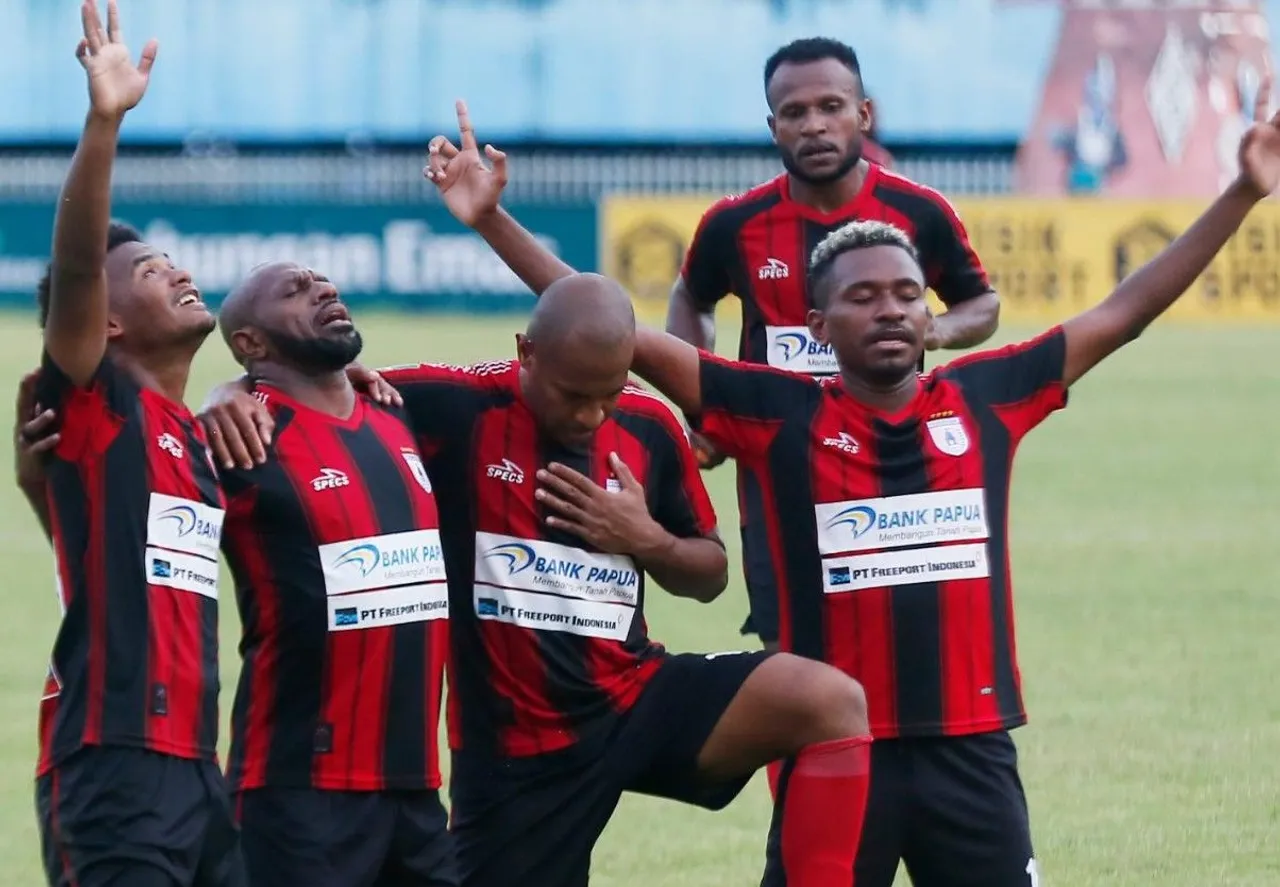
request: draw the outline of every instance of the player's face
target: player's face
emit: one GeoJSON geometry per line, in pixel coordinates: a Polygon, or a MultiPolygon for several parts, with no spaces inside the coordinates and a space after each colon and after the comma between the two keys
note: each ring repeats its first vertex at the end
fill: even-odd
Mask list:
{"type": "Polygon", "coordinates": [[[628,379],[634,344],[629,342],[625,347],[609,349],[574,347],[538,350],[535,343],[523,336],[518,336],[518,348],[523,374],[523,394],[542,431],[554,440],[572,449],[581,450],[588,448],[595,433],[613,412],[628,379]]]}
{"type": "Polygon", "coordinates": [[[781,64],[766,89],[771,112],[768,122],[784,166],[791,175],[810,184],[826,184],[843,178],[861,159],[863,135],[870,127],[870,105],[863,96],[860,78],[834,58],[803,64],[781,64]]]}
{"type": "Polygon", "coordinates": [[[865,380],[872,387],[893,387],[915,372],[923,352],[924,336],[929,324],[921,269],[908,252],[895,246],[875,246],[841,253],[818,285],[824,287],[825,309],[809,311],[809,327],[816,340],[831,344],[843,371],[865,380]]]}
{"type": "Polygon", "coordinates": [[[266,338],[271,360],[307,373],[323,373],[341,370],[357,359],[362,347],[362,339],[334,285],[322,274],[292,263],[280,263],[261,270],[260,294],[254,302],[253,324],[266,338]]]}
{"type": "Polygon", "coordinates": [[[198,345],[216,328],[216,319],[205,305],[188,272],[175,267],[168,257],[150,245],[138,241],[118,245],[108,253],[105,266],[110,296],[110,335],[113,341],[126,347],[148,350],[198,345]]]}

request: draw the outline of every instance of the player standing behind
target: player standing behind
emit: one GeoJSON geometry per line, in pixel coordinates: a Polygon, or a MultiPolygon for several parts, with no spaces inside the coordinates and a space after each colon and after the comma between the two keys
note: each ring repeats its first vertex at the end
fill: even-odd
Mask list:
{"type": "Polygon", "coordinates": [[[63,614],[41,709],[37,800],[46,877],[54,887],[123,884],[154,887],[242,884],[244,875],[229,800],[215,758],[218,724],[217,557],[225,506],[201,427],[182,403],[192,359],[216,324],[187,275],[130,229],[110,224],[110,179],[122,119],[144,95],[158,46],[149,41],[135,67],[124,43],[115,1],[109,2],[105,32],[93,1],[81,7],[84,38],[76,53],[88,76],[90,111],[58,205],[50,273],[39,289],[44,348],[36,400],[56,411],[62,426],[47,469],[47,508],[63,614]]]}
{"type": "MultiPolygon", "coordinates": [[[[438,725],[447,637],[448,597],[435,498],[403,412],[357,392],[345,369],[358,358],[363,342],[334,286],[322,276],[287,262],[261,266],[229,295],[219,314],[223,335],[275,422],[262,464],[221,472],[228,503],[223,545],[236,585],[242,628],[242,667],[233,711],[228,776],[240,816],[246,866],[253,886],[366,887],[395,884],[447,887],[458,884],[445,810],[439,799],[438,725]]],[[[229,460],[218,435],[214,452],[229,460]]],[[[205,418],[214,429],[222,410],[205,418]]]]}
{"type": "MultiPolygon", "coordinates": [[[[857,864],[856,887],[889,887],[902,860],[917,887],[1036,887],[1039,882],[1011,729],[1026,723],[1015,654],[1008,535],[1010,465],[1022,437],[1066,403],[1067,389],[1098,363],[1136,337],[1194,283],[1257,203],[1280,184],[1280,114],[1266,120],[1270,82],[1260,92],[1253,125],[1241,141],[1239,177],[1183,235],[1096,306],[1028,342],[963,357],[923,377],[916,373],[930,323],[924,299],[926,279],[914,247],[904,231],[874,220],[849,223],[818,245],[808,270],[814,302],[807,325],[815,340],[832,347],[841,373],[825,380],[712,356],[670,335],[638,329],[633,364],[730,455],[766,477],[771,531],[782,557],[777,580],[784,592],[780,639],[782,648],[838,665],[866,687],[872,731],[872,786],[857,864]]],[[[574,273],[504,212],[472,213],[473,226],[536,293],[574,273]]],[[[788,764],[780,780],[765,885],[795,883],[782,877],[787,835],[796,829],[791,795],[796,769],[788,764]]],[[[460,158],[450,145],[435,150],[460,158]]]]}
{"type": "MultiPolygon", "coordinates": [[[[797,40],[779,49],[765,62],[764,82],[770,113],[768,124],[786,172],[742,195],[725,198],[710,207],[700,222],[671,295],[666,330],[697,347],[715,351],[715,305],[730,293],[737,295],[743,308],[739,359],[817,376],[838,372],[834,353],[812,337],[805,323],[811,300],[805,270],[810,252],[827,234],[854,218],[887,221],[908,232],[921,256],[927,283],[950,310],[934,319],[925,339],[926,349],[971,347],[987,339],[997,326],[998,300],[951,204],[937,192],[868,162],[866,137],[872,126],[871,105],[865,95],[857,56],[848,45],[824,37],[797,40]]],[[[739,463],[738,484],[744,571],[750,610],[742,633],[759,635],[766,647],[777,647],[779,602],[767,525],[764,480],[739,463]]],[[[696,433],[691,435],[704,468],[716,467],[725,458],[696,433]]]]}

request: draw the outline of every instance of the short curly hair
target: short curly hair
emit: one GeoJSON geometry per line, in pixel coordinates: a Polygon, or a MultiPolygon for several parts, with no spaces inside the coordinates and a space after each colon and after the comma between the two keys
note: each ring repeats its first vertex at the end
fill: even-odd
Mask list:
{"type": "MultiPolygon", "coordinates": [[[[121,222],[111,222],[108,229],[107,242],[107,253],[123,244],[143,241],[142,235],[136,228],[121,222]]],[[[45,327],[48,318],[51,286],[52,262],[46,266],[45,272],[37,285],[38,318],[41,329],[45,327]]]]}
{"type": "Polygon", "coordinates": [[[810,293],[815,294],[814,306],[821,309],[825,306],[825,296],[819,301],[816,295],[825,289],[819,285],[823,278],[830,270],[838,256],[849,251],[879,246],[894,246],[906,251],[917,265],[920,261],[918,252],[908,234],[900,228],[888,223],[874,220],[854,220],[829,233],[812,251],[807,272],[810,293]]]}

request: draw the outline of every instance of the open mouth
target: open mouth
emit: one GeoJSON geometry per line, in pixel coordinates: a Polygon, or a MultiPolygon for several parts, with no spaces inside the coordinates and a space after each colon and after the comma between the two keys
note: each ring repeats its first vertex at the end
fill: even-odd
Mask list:
{"type": "Polygon", "coordinates": [[[190,288],[185,290],[180,294],[176,303],[178,307],[186,307],[196,305],[203,307],[203,304],[200,293],[196,288],[190,288]]]}
{"type": "Polygon", "coordinates": [[[339,302],[333,302],[321,309],[317,317],[317,321],[321,327],[339,326],[344,325],[348,326],[352,325],[349,313],[345,306],[339,302]]]}

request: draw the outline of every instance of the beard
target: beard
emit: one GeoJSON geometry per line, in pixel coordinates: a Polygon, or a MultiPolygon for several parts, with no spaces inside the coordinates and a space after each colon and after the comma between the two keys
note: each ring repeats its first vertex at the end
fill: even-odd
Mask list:
{"type": "Polygon", "coordinates": [[[781,146],[778,146],[778,151],[784,167],[788,174],[808,185],[819,186],[830,184],[843,178],[855,167],[862,157],[862,143],[859,138],[853,143],[838,165],[829,172],[816,175],[805,172],[800,166],[797,156],[781,146]]]}
{"type": "Polygon", "coordinates": [[[303,339],[264,330],[266,337],[278,354],[281,362],[291,365],[299,371],[307,375],[319,375],[343,370],[357,359],[362,349],[362,338],[358,331],[353,330],[338,338],[325,338],[303,339]]]}

